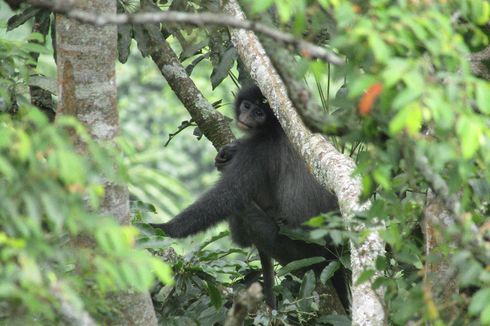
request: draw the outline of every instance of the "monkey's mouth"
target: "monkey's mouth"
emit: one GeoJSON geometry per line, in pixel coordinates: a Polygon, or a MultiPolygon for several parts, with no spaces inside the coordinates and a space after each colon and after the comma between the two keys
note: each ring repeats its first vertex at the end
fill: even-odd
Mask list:
{"type": "Polygon", "coordinates": [[[245,123],[239,120],[238,119],[237,125],[239,128],[239,129],[243,130],[247,130],[252,129],[252,127],[245,123]]]}

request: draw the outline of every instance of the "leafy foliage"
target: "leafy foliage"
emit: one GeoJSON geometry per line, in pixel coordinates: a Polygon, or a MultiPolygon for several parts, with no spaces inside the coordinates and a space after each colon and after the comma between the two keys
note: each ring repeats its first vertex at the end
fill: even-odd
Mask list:
{"type": "MultiPolygon", "coordinates": [[[[175,284],[166,286],[158,285],[151,291],[157,313],[165,325],[179,325],[183,322],[187,325],[219,325],[224,323],[226,312],[233,302],[234,294],[260,279],[259,259],[257,254],[228,246],[223,246],[223,241],[228,241],[229,231],[221,232],[203,243],[195,243],[192,248],[184,256],[176,255],[174,251],[168,248],[171,243],[175,241],[158,234],[154,234],[142,224],[143,236],[139,238],[140,246],[154,250],[156,255],[162,256],[173,265],[175,284]]],[[[294,262],[278,270],[279,282],[274,289],[280,300],[278,309],[271,313],[268,307],[263,303],[258,310],[246,319],[245,325],[268,325],[272,323],[287,324],[316,325],[327,325],[337,320],[340,326],[351,322],[344,316],[321,316],[321,294],[315,289],[317,280],[312,270],[302,279],[292,274],[292,271],[317,263],[321,257],[316,257],[300,263],[294,262]]],[[[332,267],[328,266],[325,273],[331,272],[332,267]]]]}
{"type": "Polygon", "coordinates": [[[1,268],[3,313],[9,315],[16,309],[18,315],[35,314],[44,319],[53,319],[55,309],[59,304],[53,294],[53,289],[59,283],[63,284],[63,290],[70,295],[75,304],[117,289],[134,288],[141,291],[147,289],[153,282],[155,275],[167,284],[171,282],[170,271],[167,265],[144,252],[133,249],[137,230],[132,227],[118,225],[113,218],[95,213],[104,193],[103,183],[106,177],[113,180],[121,179],[114,174],[112,166],[107,166],[109,152],[93,143],[80,125],[71,119],[59,119],[56,125],[50,125],[44,115],[32,108],[18,121],[12,120],[5,115],[1,117],[0,139],[0,191],[3,199],[0,204],[0,218],[2,226],[0,233],[1,268]],[[79,155],[71,143],[73,132],[86,144],[85,149],[92,159],[79,155]],[[43,301],[51,302],[51,308],[47,309],[43,301]],[[92,245],[79,248],[79,242],[92,245]]]}

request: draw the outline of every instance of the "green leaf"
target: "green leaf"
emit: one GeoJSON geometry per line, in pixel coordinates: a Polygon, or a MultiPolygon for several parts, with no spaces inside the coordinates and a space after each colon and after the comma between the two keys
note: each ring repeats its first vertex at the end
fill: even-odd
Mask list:
{"type": "Polygon", "coordinates": [[[214,236],[210,239],[201,244],[198,250],[198,251],[202,251],[206,246],[216,241],[229,235],[229,231],[224,231],[214,236]]]}
{"type": "Polygon", "coordinates": [[[312,258],[307,258],[294,261],[288,264],[283,267],[277,272],[277,276],[279,277],[287,274],[296,270],[310,266],[321,262],[325,261],[325,257],[310,257],[312,258]]]}
{"type": "Polygon", "coordinates": [[[482,135],[482,126],[480,121],[465,116],[461,116],[457,123],[457,132],[461,142],[461,149],[463,158],[468,159],[474,156],[478,150],[480,146],[480,138],[482,135]]]}
{"type": "Polygon", "coordinates": [[[207,290],[208,294],[210,297],[211,302],[217,310],[222,306],[222,297],[220,292],[218,288],[212,283],[208,281],[207,283],[206,281],[207,286],[207,290]]]}
{"type": "Polygon", "coordinates": [[[483,288],[474,294],[472,298],[469,306],[468,311],[471,315],[476,315],[485,309],[487,309],[490,305],[490,288],[483,288]]]}
{"type": "Polygon", "coordinates": [[[349,93],[348,97],[352,99],[357,97],[364,93],[369,87],[378,81],[377,77],[371,75],[365,74],[367,75],[363,75],[357,79],[348,87],[349,93]]]}
{"type": "Polygon", "coordinates": [[[212,85],[212,89],[214,90],[228,75],[229,70],[232,68],[238,56],[236,49],[232,47],[227,49],[219,59],[218,64],[214,67],[210,77],[212,85]]]}
{"type": "Polygon", "coordinates": [[[50,54],[50,52],[48,48],[40,44],[34,43],[27,43],[22,46],[23,51],[24,50],[30,52],[34,52],[42,54],[50,54]]]}
{"type": "Polygon", "coordinates": [[[487,301],[487,305],[486,306],[483,310],[480,316],[481,324],[484,325],[490,325],[490,301],[487,301]]]}
{"type": "Polygon", "coordinates": [[[19,130],[17,134],[18,138],[16,143],[16,147],[19,159],[23,161],[27,160],[32,150],[32,146],[31,141],[29,137],[24,131],[20,130],[19,130]]]}
{"type": "Polygon", "coordinates": [[[324,268],[320,275],[320,281],[324,284],[329,280],[340,267],[340,263],[337,261],[332,261],[324,268]]]}
{"type": "Polygon", "coordinates": [[[247,1],[247,2],[252,4],[252,13],[260,13],[265,11],[271,7],[274,1],[272,0],[263,0],[259,1],[247,1]]]}
{"type": "Polygon", "coordinates": [[[174,280],[172,276],[172,268],[167,264],[163,262],[156,258],[155,257],[152,261],[153,269],[157,277],[164,283],[168,285],[170,285],[174,284],[174,280]]]}
{"type": "Polygon", "coordinates": [[[182,50],[181,55],[180,53],[179,58],[181,62],[203,51],[200,51],[207,46],[208,46],[209,41],[210,40],[206,39],[200,42],[194,43],[187,43],[181,44],[183,49],[182,50]]]}
{"type": "Polygon", "coordinates": [[[411,65],[410,61],[405,59],[397,58],[391,58],[382,74],[384,81],[384,85],[389,88],[396,84],[400,80],[401,80],[404,75],[410,69],[411,65]]]}
{"type": "Polygon", "coordinates": [[[483,112],[487,114],[490,114],[490,84],[487,82],[478,82],[476,85],[476,100],[478,108],[483,112]]]}
{"type": "Polygon", "coordinates": [[[415,102],[406,106],[398,112],[396,116],[392,119],[389,125],[389,130],[391,135],[398,134],[400,131],[405,130],[410,134],[416,134],[420,130],[422,123],[422,110],[418,103],[415,102]]]}
{"type": "Polygon", "coordinates": [[[304,275],[302,283],[300,288],[299,297],[302,298],[307,298],[311,296],[315,288],[316,279],[315,276],[314,271],[310,270],[304,275]]]}
{"type": "Polygon", "coordinates": [[[6,178],[8,180],[17,178],[17,173],[13,166],[11,165],[9,161],[4,158],[0,156],[0,176],[2,176],[6,178]]]}
{"type": "Polygon", "coordinates": [[[396,94],[398,95],[393,99],[392,106],[393,108],[397,109],[401,108],[409,103],[414,101],[422,94],[422,90],[420,89],[406,88],[396,94]]]}
{"type": "Polygon", "coordinates": [[[50,194],[46,192],[47,193],[40,194],[42,203],[49,220],[51,220],[54,224],[56,228],[60,228],[63,224],[65,218],[62,213],[58,207],[61,204],[55,201],[57,200],[50,196],[50,194]]]}
{"type": "Polygon", "coordinates": [[[21,13],[10,18],[7,23],[7,31],[10,31],[22,25],[28,20],[35,16],[41,9],[39,8],[33,7],[29,7],[21,13]]]}
{"type": "Polygon", "coordinates": [[[387,190],[391,189],[391,175],[390,166],[386,165],[384,165],[376,168],[373,172],[373,177],[375,181],[385,189],[387,190]]]}
{"type": "Polygon", "coordinates": [[[388,47],[379,34],[373,32],[369,34],[368,41],[372,50],[377,61],[383,63],[388,61],[391,55],[391,49],[388,47]]]}
{"type": "Polygon", "coordinates": [[[132,38],[132,26],[130,25],[118,25],[118,39],[117,43],[118,55],[118,60],[122,63],[126,63],[130,53],[131,42],[132,38]]]}
{"type": "Polygon", "coordinates": [[[61,150],[56,153],[58,157],[59,170],[60,176],[63,180],[65,182],[69,184],[74,183],[81,183],[85,180],[85,176],[86,170],[84,162],[76,153],[66,150],[61,150]]]}
{"type": "Polygon", "coordinates": [[[354,284],[359,285],[368,281],[374,276],[375,272],[374,270],[367,270],[363,271],[354,284]]]}
{"type": "Polygon", "coordinates": [[[490,19],[490,6],[487,0],[484,1],[480,0],[472,0],[471,2],[470,0],[471,12],[471,18],[476,24],[481,25],[488,23],[490,19]]]}

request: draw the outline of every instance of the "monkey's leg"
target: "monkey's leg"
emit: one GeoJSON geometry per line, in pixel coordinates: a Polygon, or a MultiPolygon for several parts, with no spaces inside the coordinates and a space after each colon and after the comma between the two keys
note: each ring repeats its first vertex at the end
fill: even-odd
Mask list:
{"type": "Polygon", "coordinates": [[[272,258],[264,252],[259,250],[258,251],[261,263],[264,283],[264,293],[266,302],[272,310],[277,308],[275,296],[273,292],[274,282],[274,274],[272,258]]]}

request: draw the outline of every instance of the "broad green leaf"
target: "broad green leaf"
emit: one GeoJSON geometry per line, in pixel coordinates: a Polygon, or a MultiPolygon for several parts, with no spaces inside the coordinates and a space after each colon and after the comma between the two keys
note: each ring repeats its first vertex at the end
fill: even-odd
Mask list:
{"type": "Polygon", "coordinates": [[[400,58],[391,58],[388,62],[386,67],[382,74],[384,82],[383,84],[388,88],[393,86],[400,80],[401,80],[404,75],[410,69],[411,65],[410,61],[400,58]]]}
{"type": "Polygon", "coordinates": [[[247,2],[252,4],[252,12],[255,13],[260,13],[265,11],[271,7],[274,2],[274,0],[268,0],[258,1],[248,0],[247,2]]]}
{"type": "Polygon", "coordinates": [[[48,48],[47,47],[40,44],[34,43],[27,43],[23,45],[23,49],[30,52],[34,52],[42,54],[50,54],[50,52],[48,48]]]}
{"type": "Polygon", "coordinates": [[[280,269],[277,273],[277,277],[283,276],[296,270],[310,266],[325,261],[325,257],[310,257],[312,258],[307,258],[294,261],[286,265],[280,269]]]}
{"type": "Polygon", "coordinates": [[[211,302],[217,310],[218,309],[222,306],[222,298],[221,293],[217,287],[211,282],[207,281],[209,282],[206,282],[207,286],[207,291],[211,301],[211,302]]]}
{"type": "Polygon", "coordinates": [[[361,273],[361,274],[355,282],[356,285],[359,285],[366,282],[372,278],[374,276],[375,272],[374,270],[366,270],[361,273]]]}
{"type": "Polygon", "coordinates": [[[199,248],[199,251],[202,251],[205,247],[214,242],[229,235],[229,231],[223,231],[216,235],[215,235],[210,239],[202,243],[199,248]]]}
{"type": "Polygon", "coordinates": [[[0,176],[2,176],[6,178],[8,180],[17,178],[17,173],[13,166],[12,166],[8,160],[3,157],[0,156],[0,176]]]}
{"type": "Polygon", "coordinates": [[[371,85],[375,84],[378,80],[375,76],[366,74],[357,79],[348,87],[349,93],[349,98],[353,99],[359,96],[365,92],[371,85]]]}
{"type": "Polygon", "coordinates": [[[311,296],[315,288],[316,279],[315,276],[314,271],[310,270],[303,277],[303,281],[301,285],[300,290],[299,297],[302,298],[306,298],[311,296]]]}
{"type": "Polygon", "coordinates": [[[214,68],[212,72],[210,77],[213,91],[227,76],[230,70],[233,66],[238,56],[235,48],[231,47],[223,53],[218,64],[214,68]]]}
{"type": "Polygon", "coordinates": [[[490,301],[488,301],[486,306],[483,310],[480,316],[480,320],[483,326],[484,325],[490,325],[490,301]]]}
{"type": "Polygon", "coordinates": [[[22,270],[21,275],[21,281],[27,286],[32,286],[33,284],[40,285],[42,281],[41,271],[36,261],[32,257],[25,255],[21,255],[19,258],[19,262],[21,266],[22,270]]]}
{"type": "Polygon", "coordinates": [[[124,280],[124,287],[135,287],[139,284],[137,278],[138,276],[132,266],[126,262],[121,262],[118,266],[118,272],[121,276],[121,279],[124,280]]]}
{"type": "Polygon", "coordinates": [[[132,285],[141,291],[147,290],[152,284],[154,280],[153,275],[153,271],[148,267],[149,259],[147,259],[151,257],[140,257],[143,259],[137,259],[133,262],[132,267],[135,271],[136,279],[135,277],[136,285],[132,285]]]}
{"type": "Polygon", "coordinates": [[[420,129],[422,125],[422,108],[418,105],[419,104],[415,102],[408,105],[401,109],[394,118],[390,121],[389,128],[390,134],[394,135],[397,134],[403,130],[405,130],[410,134],[416,134],[420,129]]]}
{"type": "Polygon", "coordinates": [[[482,126],[479,120],[469,118],[465,116],[461,116],[457,124],[457,132],[461,142],[461,149],[463,158],[468,159],[474,156],[478,150],[480,146],[480,139],[482,135],[482,126]]]}
{"type": "Polygon", "coordinates": [[[29,137],[26,133],[21,130],[18,130],[17,135],[17,141],[15,145],[16,151],[17,149],[19,159],[23,160],[23,161],[27,160],[27,159],[32,151],[31,141],[29,137]]]}
{"type": "Polygon", "coordinates": [[[488,308],[489,305],[490,307],[490,288],[483,288],[476,292],[471,299],[471,301],[469,307],[468,306],[468,311],[471,315],[475,315],[479,314],[482,310],[488,308]]]}
{"type": "MultiPolygon", "coordinates": [[[[275,0],[277,5],[276,7],[281,22],[289,22],[293,14],[293,4],[295,3],[288,0],[275,0]]],[[[256,1],[259,2],[261,1],[256,1]]]]}
{"type": "Polygon", "coordinates": [[[380,35],[373,31],[369,34],[368,39],[368,41],[376,59],[379,62],[384,63],[388,61],[391,55],[391,50],[386,44],[383,40],[380,35]]]}
{"type": "Polygon", "coordinates": [[[132,38],[132,26],[128,24],[123,24],[125,25],[119,25],[117,26],[118,30],[118,40],[117,44],[118,54],[118,60],[122,63],[126,63],[130,53],[130,50],[132,38]]]}
{"type": "Polygon", "coordinates": [[[337,261],[332,261],[324,268],[320,275],[320,281],[324,284],[329,280],[340,267],[340,263],[337,261]]]}
{"type": "Polygon", "coordinates": [[[83,183],[86,177],[86,168],[83,160],[75,153],[71,151],[65,150],[59,150],[56,154],[58,158],[59,173],[64,182],[68,184],[73,184],[71,183],[79,184],[83,183]]]}
{"type": "Polygon", "coordinates": [[[485,0],[472,0],[471,2],[470,0],[471,12],[471,17],[473,21],[477,24],[482,25],[489,22],[490,18],[490,4],[485,0]]]}
{"type": "Polygon", "coordinates": [[[7,31],[10,31],[22,25],[28,20],[35,16],[35,15],[42,9],[33,7],[29,7],[21,13],[12,17],[8,20],[7,27],[7,31]]]}
{"type": "Polygon", "coordinates": [[[155,273],[158,278],[164,283],[168,285],[170,285],[174,284],[174,280],[172,276],[172,268],[167,264],[160,260],[156,258],[155,258],[153,259],[152,260],[152,266],[155,273]]]}
{"type": "Polygon", "coordinates": [[[55,197],[51,197],[49,193],[45,192],[47,193],[44,193],[40,194],[42,204],[47,215],[49,220],[50,220],[54,223],[56,228],[61,228],[64,222],[65,217],[62,212],[61,210],[60,212],[59,205],[62,203],[57,202],[57,198],[55,197]]]}
{"type": "Polygon", "coordinates": [[[393,108],[397,109],[401,108],[411,102],[415,101],[418,97],[422,95],[422,91],[420,88],[416,89],[410,88],[405,88],[397,94],[392,103],[393,108]]]}
{"type": "Polygon", "coordinates": [[[476,100],[478,108],[483,112],[487,114],[490,114],[490,84],[487,82],[477,82],[476,87],[476,100]]]}

